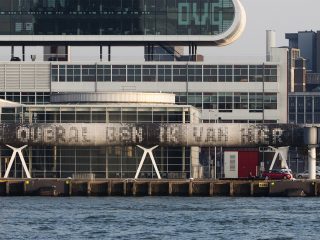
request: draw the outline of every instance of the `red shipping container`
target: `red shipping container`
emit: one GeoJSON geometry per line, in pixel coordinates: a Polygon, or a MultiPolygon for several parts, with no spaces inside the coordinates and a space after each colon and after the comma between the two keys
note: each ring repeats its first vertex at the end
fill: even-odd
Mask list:
{"type": "Polygon", "coordinates": [[[238,151],[238,178],[248,178],[252,176],[253,177],[257,176],[257,171],[259,164],[259,152],[257,151],[238,151]]]}

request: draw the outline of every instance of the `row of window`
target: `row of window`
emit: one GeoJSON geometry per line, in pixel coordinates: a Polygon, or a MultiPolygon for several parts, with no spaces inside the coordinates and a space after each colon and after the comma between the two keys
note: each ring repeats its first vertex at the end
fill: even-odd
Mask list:
{"type": "Polygon", "coordinates": [[[28,104],[45,104],[50,103],[50,92],[0,92],[0,98],[3,99],[19,103],[28,104]]]}
{"type": "Polygon", "coordinates": [[[202,92],[198,93],[191,92],[187,93],[176,93],[176,104],[186,104],[194,106],[201,109],[217,109],[222,111],[226,110],[228,111],[232,111],[232,109],[248,109],[251,111],[260,111],[264,109],[277,109],[277,93],[273,93],[249,92],[251,93],[245,92],[202,92]]]}
{"type": "Polygon", "coordinates": [[[320,96],[290,96],[289,99],[289,123],[305,124],[303,123],[310,124],[314,123],[319,124],[320,122],[320,96]]]}
{"type": "Polygon", "coordinates": [[[21,120],[23,114],[20,114],[20,110],[13,108],[2,108],[2,111],[0,121],[3,122],[22,122],[43,123],[107,123],[105,122],[115,123],[181,123],[184,121],[189,124],[190,120],[190,115],[186,112],[183,117],[183,112],[179,111],[159,111],[155,112],[149,111],[109,111],[108,113],[104,111],[37,111],[33,111],[31,115],[26,112],[21,120]],[[30,115],[33,119],[28,119],[30,115]]]}
{"type": "Polygon", "coordinates": [[[55,82],[142,82],[184,82],[187,80],[190,82],[269,82],[277,82],[277,75],[278,73],[276,65],[193,65],[186,64],[182,65],[52,65],[51,74],[52,78],[51,80],[55,82]]]}

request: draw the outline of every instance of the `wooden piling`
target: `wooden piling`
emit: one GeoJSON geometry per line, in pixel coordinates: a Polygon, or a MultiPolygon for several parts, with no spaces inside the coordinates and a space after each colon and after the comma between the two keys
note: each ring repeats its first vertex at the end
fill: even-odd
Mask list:
{"type": "Polygon", "coordinates": [[[234,183],[233,182],[229,182],[229,188],[230,194],[228,195],[233,196],[234,196],[234,183]]]}

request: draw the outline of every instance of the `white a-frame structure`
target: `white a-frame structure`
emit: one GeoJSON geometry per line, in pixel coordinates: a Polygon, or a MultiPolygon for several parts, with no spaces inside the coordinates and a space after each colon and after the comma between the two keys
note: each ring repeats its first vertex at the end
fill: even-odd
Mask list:
{"type": "Polygon", "coordinates": [[[144,152],[142,157],[137,171],[134,179],[136,179],[138,178],[142,167],[144,162],[147,155],[148,153],[150,157],[155,170],[157,175],[158,179],[161,179],[161,177],[155,161],[152,151],[156,148],[158,147],[158,145],[153,147],[149,149],[143,147],[139,145],[136,146],[140,148],[144,151],[144,152]]]}
{"type": "Polygon", "coordinates": [[[288,169],[289,168],[287,163],[288,153],[289,147],[281,147],[277,148],[270,146],[268,147],[275,151],[275,155],[274,156],[271,164],[269,170],[272,170],[274,165],[276,161],[278,156],[280,156],[281,165],[281,169],[282,168],[288,169]]]}
{"type": "Polygon", "coordinates": [[[17,154],[19,155],[22,165],[26,174],[27,178],[31,178],[31,176],[26,164],[24,157],[22,153],[22,150],[28,146],[26,145],[25,145],[19,148],[16,148],[9,145],[5,145],[8,147],[12,149],[13,151],[12,155],[5,173],[4,178],[8,178],[8,176],[12,167],[12,165],[15,159],[17,154]]]}

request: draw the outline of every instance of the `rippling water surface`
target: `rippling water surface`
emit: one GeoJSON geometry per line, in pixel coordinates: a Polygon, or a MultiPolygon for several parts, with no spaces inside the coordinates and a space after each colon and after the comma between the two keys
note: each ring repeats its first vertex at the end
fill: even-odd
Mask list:
{"type": "Polygon", "coordinates": [[[96,198],[92,197],[56,198],[34,197],[2,197],[0,201],[0,239],[287,239],[320,239],[320,198],[192,198],[158,197],[125,198],[115,197],[96,198]]]}

